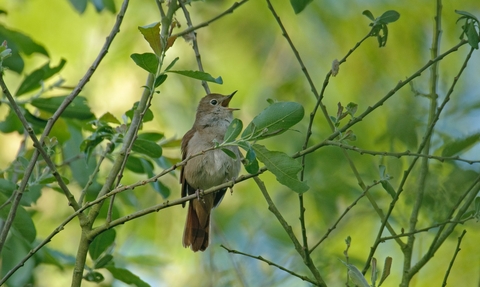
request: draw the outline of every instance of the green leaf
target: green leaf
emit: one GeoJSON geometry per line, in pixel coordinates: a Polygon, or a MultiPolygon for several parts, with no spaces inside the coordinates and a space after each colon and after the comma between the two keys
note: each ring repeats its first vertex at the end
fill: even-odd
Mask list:
{"type": "Polygon", "coordinates": [[[390,194],[392,198],[395,198],[396,194],[396,193],[393,187],[388,180],[381,180],[381,184],[384,189],[390,194]]]}
{"type": "MultiPolygon", "coordinates": [[[[147,122],[152,121],[154,117],[153,112],[149,109],[148,108],[143,117],[143,122],[147,122]]],[[[139,102],[135,102],[132,108],[125,113],[126,116],[132,120],[134,115],[134,111],[137,109],[138,105],[139,102]]]]}
{"type": "Polygon", "coordinates": [[[116,235],[116,233],[114,229],[109,229],[104,232],[95,237],[95,238],[92,242],[89,247],[89,251],[90,257],[94,260],[95,260],[103,253],[114,243],[116,235]]]}
{"type": "Polygon", "coordinates": [[[117,124],[121,124],[119,120],[112,114],[110,112],[106,112],[106,113],[102,115],[99,119],[100,122],[109,123],[117,124]]]}
{"type": "Polygon", "coordinates": [[[167,67],[165,70],[165,72],[168,72],[175,64],[179,59],[179,57],[176,57],[167,67]]]}
{"type": "Polygon", "coordinates": [[[455,14],[456,12],[457,14],[462,15],[468,18],[476,20],[476,22],[480,22],[478,18],[476,18],[476,16],[466,11],[459,10],[455,10],[455,14]]]}
{"type": "Polygon", "coordinates": [[[184,76],[204,81],[211,82],[219,84],[223,84],[223,81],[221,77],[214,78],[209,74],[204,72],[198,71],[185,70],[183,71],[175,71],[171,70],[167,72],[179,74],[184,76]]]}
{"type": "Polygon", "coordinates": [[[385,12],[382,15],[376,19],[376,22],[381,24],[385,24],[392,23],[396,21],[400,18],[400,14],[396,11],[394,10],[390,10],[385,12]]]}
{"type": "Polygon", "coordinates": [[[134,151],[145,155],[153,158],[157,158],[161,156],[162,156],[162,147],[152,141],[142,139],[138,139],[133,143],[132,150],[134,151]]]}
{"type": "Polygon", "coordinates": [[[123,282],[127,284],[132,284],[138,287],[149,287],[151,286],[142,280],[136,275],[130,272],[129,270],[121,268],[117,268],[113,266],[109,266],[105,268],[110,271],[110,272],[114,278],[123,282]]]}
{"type": "Polygon", "coordinates": [[[350,278],[355,285],[361,287],[370,287],[370,286],[363,275],[357,267],[351,264],[346,264],[348,269],[348,274],[350,277],[350,278]]]}
{"type": "MultiPolygon", "coordinates": [[[[87,99],[81,96],[77,96],[62,113],[61,117],[74,119],[85,120],[92,119],[94,116],[89,107],[87,103],[87,99]]],[[[41,110],[51,113],[55,113],[63,102],[67,96],[59,96],[57,97],[44,98],[40,98],[34,99],[31,103],[32,105],[41,110]]]]}
{"type": "Polygon", "coordinates": [[[290,0],[291,6],[293,7],[295,14],[298,14],[304,10],[307,5],[313,1],[314,0],[290,0]]]}
{"type": "Polygon", "coordinates": [[[372,13],[368,10],[365,10],[361,13],[370,19],[371,21],[375,21],[375,19],[372,13]]]}
{"type": "Polygon", "coordinates": [[[148,140],[151,141],[155,142],[161,140],[163,137],[164,139],[164,134],[160,133],[152,132],[147,132],[139,134],[138,135],[138,139],[148,140]]]}
{"type": "MultiPolygon", "coordinates": [[[[23,260],[25,256],[27,256],[32,248],[32,244],[27,244],[23,238],[19,237],[17,232],[13,232],[12,228],[7,237],[1,254],[0,261],[2,262],[1,267],[2,276],[10,270],[12,270],[15,265],[23,260]]],[[[8,279],[7,283],[9,287],[26,286],[35,282],[33,278],[34,268],[38,266],[36,260],[27,260],[23,266],[19,269],[8,279]]]]}
{"type": "Polygon", "coordinates": [[[283,133],[284,132],[299,122],[304,117],[304,109],[302,105],[294,102],[278,102],[269,106],[253,119],[251,123],[247,127],[242,134],[242,139],[257,140],[266,138],[283,133]]]}
{"type": "Polygon", "coordinates": [[[150,73],[155,74],[156,74],[159,63],[158,59],[156,55],[152,53],[148,53],[138,54],[135,53],[131,55],[132,60],[140,67],[150,73]]]}
{"type": "Polygon", "coordinates": [[[111,260],[112,262],[113,256],[110,254],[106,254],[105,256],[101,257],[96,261],[94,265],[94,269],[99,269],[105,267],[111,260]]]}
{"type": "Polygon", "coordinates": [[[444,148],[442,152],[442,156],[445,157],[450,157],[465,151],[472,147],[477,143],[480,141],[480,133],[477,133],[466,137],[458,139],[453,142],[447,143],[444,148]]]}
{"type": "Polygon", "coordinates": [[[229,127],[228,127],[224,137],[224,142],[227,143],[235,141],[235,140],[241,132],[243,128],[243,124],[242,121],[236,118],[230,123],[229,127]]]}
{"type": "MultiPolygon", "coordinates": [[[[150,184],[154,189],[157,192],[165,199],[169,197],[171,193],[170,189],[160,181],[162,179],[159,179],[153,182],[150,182],[150,184]]],[[[148,177],[152,177],[155,176],[153,166],[150,166],[150,162],[143,159],[139,161],[148,177]]],[[[165,158],[161,157],[153,160],[158,164],[162,162],[165,158]]],[[[171,167],[170,163],[169,165],[164,167],[160,165],[162,168],[166,168],[171,167]]]]}
{"type": "Polygon", "coordinates": [[[480,213],[480,197],[478,196],[477,196],[474,201],[474,205],[475,213],[478,213],[476,214],[480,213]]]}
{"type": "Polygon", "coordinates": [[[158,76],[155,80],[154,87],[156,88],[160,86],[160,85],[164,83],[167,78],[167,75],[166,74],[162,74],[158,76]]]}
{"type": "Polygon", "coordinates": [[[13,109],[10,109],[4,121],[0,122],[0,131],[4,133],[10,133],[16,131],[21,134],[21,132],[22,134],[24,129],[22,124],[18,117],[13,109]]]}
{"type": "Polygon", "coordinates": [[[69,0],[70,2],[73,6],[75,10],[81,14],[83,14],[86,9],[87,4],[87,0],[69,0]]]}
{"type": "Polygon", "coordinates": [[[48,57],[49,55],[45,48],[41,45],[32,40],[30,37],[20,32],[19,32],[5,28],[3,25],[0,25],[0,37],[7,41],[9,48],[11,48],[13,52],[21,52],[27,55],[32,55],[33,53],[37,53],[42,54],[48,57]]]}
{"type": "Polygon", "coordinates": [[[379,173],[380,177],[382,180],[386,178],[386,169],[385,165],[379,165],[379,173]]]}
{"type": "Polygon", "coordinates": [[[297,161],[290,157],[284,153],[276,151],[270,151],[263,146],[255,143],[252,147],[253,148],[258,159],[265,164],[268,169],[276,176],[277,181],[295,191],[296,192],[301,193],[305,192],[309,189],[308,185],[304,182],[298,180],[297,175],[302,168],[301,164],[297,161]]]}
{"type": "Polygon", "coordinates": [[[137,157],[130,155],[127,160],[126,164],[126,168],[135,173],[140,174],[146,174],[149,169],[153,169],[153,164],[149,161],[145,159],[141,159],[137,157]],[[146,165],[148,168],[147,170],[145,167],[146,165]]]}
{"type": "Polygon", "coordinates": [[[379,281],[379,286],[382,285],[382,284],[385,280],[390,274],[392,262],[393,261],[392,257],[388,256],[385,259],[384,266],[380,282],[379,281]]]}
{"type": "Polygon", "coordinates": [[[48,57],[48,54],[44,47],[40,45],[35,42],[28,36],[24,34],[7,28],[0,24],[0,39],[4,40],[8,42],[8,46],[12,51],[11,56],[7,58],[3,61],[2,66],[6,67],[10,70],[15,72],[19,74],[23,71],[24,67],[24,62],[21,56],[23,54],[30,55],[34,53],[39,53],[44,55],[48,57]]]}
{"type": "Polygon", "coordinates": [[[66,60],[62,59],[58,66],[54,67],[50,67],[48,63],[38,69],[34,71],[26,77],[20,85],[16,93],[15,94],[17,97],[24,94],[39,88],[41,87],[41,82],[49,78],[60,71],[64,66],[66,64],[66,60]]]}
{"type": "Polygon", "coordinates": [[[117,12],[114,0],[100,0],[102,1],[105,8],[113,14],[116,14],[117,12]]]}
{"type": "Polygon", "coordinates": [[[160,38],[160,22],[156,22],[148,25],[138,27],[138,28],[154,52],[157,56],[161,56],[162,50],[160,38]]]}
{"type": "Polygon", "coordinates": [[[231,150],[227,148],[221,148],[222,151],[226,154],[233,159],[236,159],[237,157],[237,155],[231,150]]]}
{"type": "Polygon", "coordinates": [[[257,160],[255,152],[253,149],[254,148],[249,148],[247,152],[245,157],[244,166],[247,172],[251,174],[255,174],[258,172],[259,168],[258,160],[257,160]]]}
{"type": "Polygon", "coordinates": [[[41,254],[42,258],[42,263],[45,264],[49,264],[53,265],[57,267],[61,270],[63,271],[65,267],[70,266],[74,266],[76,259],[74,256],[68,255],[57,250],[52,249],[47,246],[45,246],[38,252],[41,254]]]}
{"type": "Polygon", "coordinates": [[[8,180],[1,178],[0,179],[0,192],[6,195],[7,196],[11,196],[15,190],[16,190],[17,186],[16,184],[8,180]]]}
{"type": "Polygon", "coordinates": [[[476,30],[474,22],[470,22],[467,29],[466,34],[468,41],[469,44],[472,48],[477,49],[479,48],[479,36],[476,30]]]}
{"type": "Polygon", "coordinates": [[[104,277],[101,273],[94,271],[89,271],[84,277],[85,280],[91,282],[99,283],[103,281],[104,281],[104,277]]]}
{"type": "MultiPolygon", "coordinates": [[[[20,236],[29,243],[33,243],[36,237],[36,231],[35,226],[32,220],[30,215],[22,206],[18,206],[16,215],[13,221],[12,228],[16,230],[20,236]]],[[[0,219],[6,220],[8,216],[10,208],[2,208],[0,211],[0,219]]],[[[4,193],[0,193],[0,205],[4,204],[8,198],[4,193]]]]}

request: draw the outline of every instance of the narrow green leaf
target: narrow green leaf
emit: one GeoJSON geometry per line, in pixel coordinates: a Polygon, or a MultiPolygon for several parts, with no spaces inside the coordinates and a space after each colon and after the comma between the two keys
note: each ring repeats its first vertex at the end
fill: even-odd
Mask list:
{"type": "Polygon", "coordinates": [[[393,258],[389,256],[385,258],[384,266],[380,282],[379,281],[379,286],[381,285],[390,274],[393,258]]]}
{"type": "Polygon", "coordinates": [[[376,286],[377,276],[378,271],[377,268],[377,261],[375,257],[371,259],[371,269],[372,267],[371,276],[371,281],[373,286],[376,286]]]}
{"type": "Polygon", "coordinates": [[[298,14],[304,10],[307,5],[313,1],[314,0],[290,0],[291,5],[294,10],[295,14],[298,14]]]}
{"type": "Polygon", "coordinates": [[[477,133],[466,137],[457,139],[454,141],[446,144],[442,152],[442,156],[445,157],[450,157],[465,151],[469,149],[473,146],[480,141],[480,133],[477,133]]]}
{"type": "Polygon", "coordinates": [[[357,267],[351,264],[347,264],[348,272],[349,275],[352,281],[356,286],[363,287],[370,287],[370,286],[363,275],[357,267]]]}
{"type": "Polygon", "coordinates": [[[114,229],[109,229],[104,232],[95,237],[95,238],[92,242],[89,247],[89,251],[90,257],[94,260],[98,258],[101,254],[107,250],[107,248],[111,246],[114,242],[116,237],[116,233],[114,229]]]}
{"type": "Polygon", "coordinates": [[[223,81],[221,77],[214,78],[209,74],[204,72],[198,71],[193,71],[189,70],[179,71],[170,70],[167,72],[179,74],[184,76],[204,81],[211,82],[219,84],[223,84],[223,81]]]}
{"type": "Polygon", "coordinates": [[[480,213],[480,197],[478,196],[477,196],[474,201],[474,205],[475,211],[476,213],[480,213]]]}
{"type": "Polygon", "coordinates": [[[475,23],[473,21],[469,23],[468,26],[466,34],[468,41],[469,44],[472,48],[477,49],[479,48],[479,36],[477,32],[475,27],[475,23]]]}
{"type": "Polygon", "coordinates": [[[179,59],[179,57],[177,57],[166,67],[165,72],[168,72],[175,64],[179,59]]]}
{"type": "Polygon", "coordinates": [[[478,18],[474,15],[466,11],[459,10],[455,10],[455,14],[456,12],[457,14],[465,16],[467,18],[475,19],[478,22],[480,22],[478,18]]]}
{"type": "MultiPolygon", "coordinates": [[[[64,111],[60,117],[84,120],[92,119],[94,116],[89,107],[87,103],[87,99],[81,96],[77,96],[64,111]]],[[[31,103],[32,105],[41,110],[51,113],[55,113],[63,102],[67,96],[59,96],[57,97],[44,98],[40,98],[34,99],[31,103]]]]}
{"type": "Polygon", "coordinates": [[[396,11],[394,10],[390,10],[385,12],[380,16],[380,17],[376,19],[376,22],[381,24],[385,24],[392,23],[396,21],[400,18],[400,14],[396,11]]]}
{"type": "Polygon", "coordinates": [[[381,184],[382,186],[391,196],[393,199],[396,195],[396,193],[393,187],[388,180],[381,180],[381,184]]]}
{"type": "Polygon", "coordinates": [[[276,176],[277,181],[295,191],[296,192],[301,193],[305,192],[309,189],[308,185],[304,182],[298,180],[297,175],[302,168],[300,163],[284,153],[276,151],[270,151],[263,146],[255,143],[252,147],[253,148],[258,159],[265,164],[268,169],[276,176]]]}
{"type": "Polygon", "coordinates": [[[283,133],[284,132],[299,122],[304,117],[304,110],[303,106],[295,102],[278,102],[269,106],[253,119],[251,123],[247,127],[242,134],[242,139],[259,140],[283,133]]]}
{"type": "Polygon", "coordinates": [[[110,272],[114,278],[123,282],[127,284],[132,284],[138,287],[150,287],[150,285],[145,282],[139,278],[139,277],[128,270],[126,269],[121,268],[117,268],[113,266],[109,266],[105,268],[110,271],[110,272]]]}
{"type": "Polygon", "coordinates": [[[166,74],[162,74],[158,76],[155,80],[154,87],[156,88],[160,86],[160,85],[164,83],[167,78],[167,75],[166,74]]]}
{"type": "Polygon", "coordinates": [[[138,139],[141,139],[156,142],[164,138],[164,134],[155,132],[143,132],[145,133],[138,134],[138,139]]]}
{"type": "Polygon", "coordinates": [[[243,124],[242,121],[236,118],[230,123],[229,127],[228,127],[224,137],[224,142],[228,143],[231,142],[235,141],[235,140],[241,132],[243,128],[243,124]]]}
{"type": "Polygon", "coordinates": [[[371,21],[375,21],[375,19],[372,13],[368,10],[365,10],[361,13],[370,19],[371,21]]]}
{"type": "Polygon", "coordinates": [[[94,269],[99,269],[105,267],[111,260],[112,262],[113,256],[110,254],[106,254],[105,256],[101,257],[96,261],[94,265],[94,269]]]}
{"type": "Polygon", "coordinates": [[[379,173],[380,177],[382,180],[385,179],[386,175],[386,169],[385,165],[379,165],[379,173]]]}
{"type": "Polygon", "coordinates": [[[157,56],[161,56],[162,50],[160,38],[160,22],[156,22],[145,26],[142,26],[138,27],[138,28],[154,52],[157,56]]]}
{"type": "Polygon", "coordinates": [[[236,159],[237,157],[235,153],[231,150],[227,148],[221,148],[222,151],[226,154],[233,159],[236,159]]]}
{"type": "Polygon", "coordinates": [[[156,74],[159,63],[158,59],[156,55],[152,53],[148,53],[138,54],[135,53],[131,55],[132,60],[140,67],[150,73],[155,74],[156,74]]]}
{"type": "Polygon", "coordinates": [[[24,94],[37,89],[41,87],[41,82],[48,79],[52,76],[57,73],[63,68],[66,62],[63,58],[57,67],[50,67],[48,63],[38,69],[34,71],[26,77],[20,85],[16,93],[15,94],[17,97],[24,94]]]}
{"type": "Polygon", "coordinates": [[[161,156],[162,156],[162,147],[152,141],[142,139],[138,139],[133,143],[132,150],[135,152],[137,152],[153,158],[157,158],[161,156]]]}

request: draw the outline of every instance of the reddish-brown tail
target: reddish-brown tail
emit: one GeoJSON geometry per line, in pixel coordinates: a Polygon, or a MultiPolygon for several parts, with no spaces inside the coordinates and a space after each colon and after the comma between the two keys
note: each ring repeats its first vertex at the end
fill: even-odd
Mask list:
{"type": "Polygon", "coordinates": [[[204,251],[208,247],[209,243],[209,234],[210,218],[211,204],[205,204],[205,202],[199,202],[203,200],[201,198],[200,200],[194,199],[189,204],[186,222],[184,231],[183,240],[183,247],[190,247],[195,252],[199,251],[204,251]]]}

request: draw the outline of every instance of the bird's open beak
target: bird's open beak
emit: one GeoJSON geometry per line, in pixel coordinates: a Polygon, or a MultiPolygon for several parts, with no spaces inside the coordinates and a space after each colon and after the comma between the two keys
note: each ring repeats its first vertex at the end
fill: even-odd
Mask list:
{"type": "Polygon", "coordinates": [[[231,95],[227,96],[228,97],[224,100],[223,101],[221,105],[224,107],[225,107],[229,110],[233,111],[236,110],[240,110],[237,108],[232,108],[228,107],[229,103],[237,91],[234,91],[231,95]]]}

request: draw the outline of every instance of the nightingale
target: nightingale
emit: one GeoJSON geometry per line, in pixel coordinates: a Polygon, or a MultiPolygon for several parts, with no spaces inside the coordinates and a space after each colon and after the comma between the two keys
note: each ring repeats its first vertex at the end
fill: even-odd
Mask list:
{"type": "Polygon", "coordinates": [[[205,151],[215,146],[215,142],[222,143],[227,129],[233,119],[232,111],[239,110],[228,106],[236,91],[230,95],[226,96],[218,94],[208,94],[200,100],[196,113],[196,118],[192,128],[183,136],[181,147],[183,161],[189,156],[203,152],[202,154],[191,159],[182,167],[180,178],[182,186],[181,193],[182,197],[196,193],[198,197],[190,201],[183,236],[183,247],[189,247],[195,252],[205,250],[209,244],[210,220],[211,210],[220,203],[226,192],[227,188],[199,197],[199,192],[234,179],[238,176],[240,169],[240,150],[235,146],[226,147],[236,155],[236,160],[230,157],[220,149],[205,151]]]}

